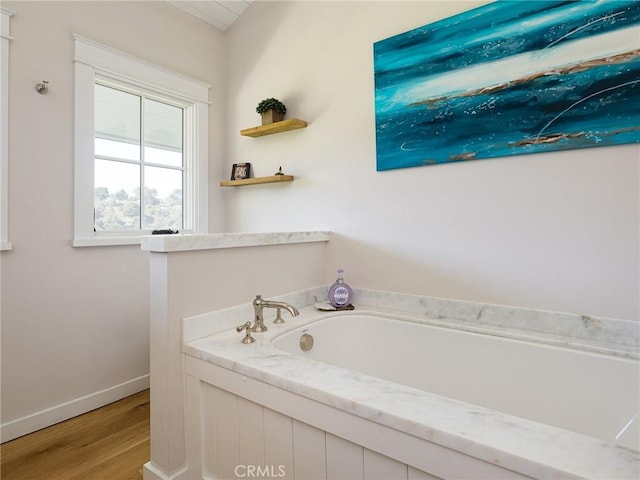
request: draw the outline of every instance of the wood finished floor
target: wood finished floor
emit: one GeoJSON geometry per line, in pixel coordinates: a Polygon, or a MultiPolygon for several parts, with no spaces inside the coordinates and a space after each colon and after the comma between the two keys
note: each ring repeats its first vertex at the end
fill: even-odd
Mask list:
{"type": "Polygon", "coordinates": [[[5,480],[142,480],[142,465],[150,459],[150,450],[149,391],[147,390],[106,406],[66,421],[0,445],[1,464],[0,479],[5,480]]]}

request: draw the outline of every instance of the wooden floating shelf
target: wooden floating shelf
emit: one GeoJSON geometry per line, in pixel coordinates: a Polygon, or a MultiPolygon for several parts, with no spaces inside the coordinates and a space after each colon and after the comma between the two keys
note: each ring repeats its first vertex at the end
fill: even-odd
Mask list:
{"type": "Polygon", "coordinates": [[[294,181],[294,176],[290,175],[274,175],[272,176],[260,177],[237,180],[224,181],[220,181],[220,186],[225,187],[230,187],[251,185],[272,183],[289,182],[294,181]]]}
{"type": "Polygon", "coordinates": [[[292,118],[287,120],[241,130],[240,134],[244,136],[257,137],[278,133],[296,129],[305,128],[307,127],[307,122],[296,118],[292,118]]]}

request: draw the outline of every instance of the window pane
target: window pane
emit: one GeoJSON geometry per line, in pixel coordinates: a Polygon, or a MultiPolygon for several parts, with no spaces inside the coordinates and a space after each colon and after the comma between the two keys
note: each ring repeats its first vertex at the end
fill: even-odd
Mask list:
{"type": "Polygon", "coordinates": [[[145,99],[144,130],[145,162],[177,167],[182,167],[183,139],[183,109],[153,100],[145,99]]]}
{"type": "Polygon", "coordinates": [[[140,146],[117,141],[95,138],[95,155],[137,161],[139,161],[140,153],[140,146]]]}
{"type": "Polygon", "coordinates": [[[145,183],[145,208],[143,224],[143,229],[182,229],[182,171],[170,169],[154,167],[144,167],[145,183]]]}
{"type": "Polygon", "coordinates": [[[113,231],[140,230],[140,169],[139,165],[96,159],[95,164],[94,196],[95,224],[96,231],[113,231]]]}
{"type": "Polygon", "coordinates": [[[160,165],[182,167],[182,152],[177,152],[164,149],[150,148],[152,147],[145,146],[145,161],[148,163],[152,163],[160,165]]]}
{"type": "Polygon", "coordinates": [[[95,89],[95,151],[96,155],[140,161],[140,110],[141,100],[139,96],[108,87],[96,84],[95,89]]]}

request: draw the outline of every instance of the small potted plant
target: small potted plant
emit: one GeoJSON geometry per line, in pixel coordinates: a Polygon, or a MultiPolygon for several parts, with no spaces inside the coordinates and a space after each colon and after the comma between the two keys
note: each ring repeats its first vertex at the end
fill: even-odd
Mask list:
{"type": "Polygon", "coordinates": [[[272,123],[282,121],[286,112],[286,106],[276,98],[268,98],[261,101],[256,108],[256,112],[262,116],[262,125],[266,125],[272,123]]]}

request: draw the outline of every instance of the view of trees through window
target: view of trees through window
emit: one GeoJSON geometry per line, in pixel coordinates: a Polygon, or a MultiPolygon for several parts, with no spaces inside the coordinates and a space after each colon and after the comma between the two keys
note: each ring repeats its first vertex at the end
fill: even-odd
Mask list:
{"type": "Polygon", "coordinates": [[[165,229],[182,229],[183,221],[183,109],[139,94],[121,90],[96,83],[95,95],[94,225],[95,231],[127,231],[165,229]]]}
{"type": "MultiPolygon", "coordinates": [[[[95,192],[95,227],[97,231],[112,231],[135,230],[141,229],[140,200],[140,188],[138,187],[129,193],[122,189],[111,193],[107,187],[96,187],[95,192]]],[[[160,197],[156,189],[145,188],[145,215],[142,219],[145,229],[182,229],[182,191],[177,189],[164,197],[160,197]]]]}

